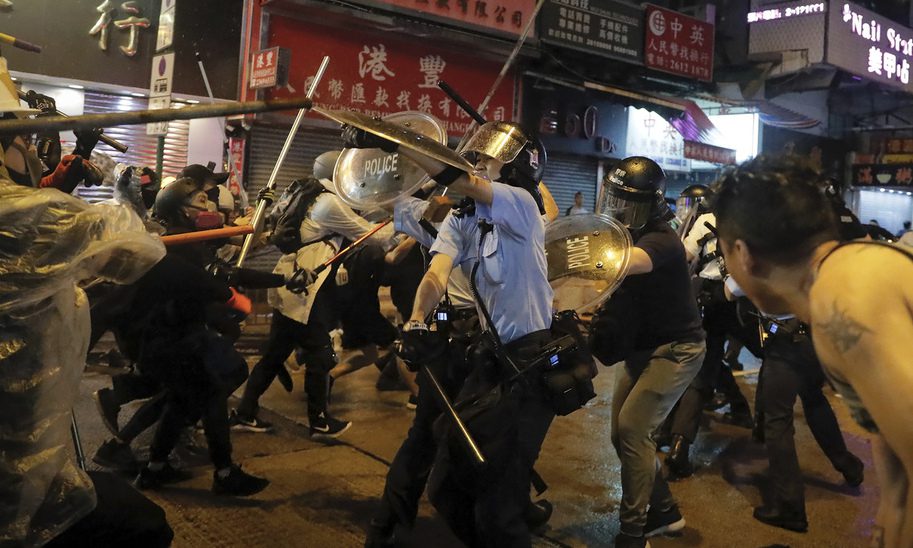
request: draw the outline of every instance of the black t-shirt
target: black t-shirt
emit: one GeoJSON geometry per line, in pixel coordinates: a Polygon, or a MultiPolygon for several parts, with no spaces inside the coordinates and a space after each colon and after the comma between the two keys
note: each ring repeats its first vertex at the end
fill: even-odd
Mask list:
{"type": "Polygon", "coordinates": [[[653,263],[653,270],[648,274],[629,275],[622,284],[620,289],[629,292],[640,322],[637,327],[634,350],[651,349],[670,342],[701,341],[705,338],[700,315],[691,283],[683,245],[678,237],[666,222],[654,221],[647,225],[645,233],[636,240],[635,246],[644,250],[650,257],[653,263]]]}

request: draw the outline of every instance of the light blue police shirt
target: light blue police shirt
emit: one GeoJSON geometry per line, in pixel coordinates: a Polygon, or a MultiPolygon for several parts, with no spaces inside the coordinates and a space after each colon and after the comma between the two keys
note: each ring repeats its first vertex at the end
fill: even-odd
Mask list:
{"type": "Polygon", "coordinates": [[[481,251],[482,259],[476,278],[479,293],[491,316],[495,327],[503,343],[508,343],[530,333],[549,328],[551,324],[553,293],[547,279],[547,265],[544,247],[545,228],[536,203],[528,191],[501,183],[493,182],[493,202],[489,205],[477,203],[475,216],[458,218],[451,213],[445,219],[430,253],[444,253],[469,276],[479,254],[479,220],[483,219],[494,225],[493,231],[486,236],[481,251]]]}

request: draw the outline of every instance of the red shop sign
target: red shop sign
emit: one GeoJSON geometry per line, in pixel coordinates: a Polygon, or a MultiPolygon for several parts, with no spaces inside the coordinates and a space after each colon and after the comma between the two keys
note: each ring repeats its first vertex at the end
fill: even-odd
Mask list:
{"type": "Polygon", "coordinates": [[[684,157],[690,159],[725,165],[731,165],[736,163],[736,151],[731,149],[720,147],[694,141],[686,140],[684,143],[684,157]]]}
{"type": "Polygon", "coordinates": [[[713,77],[714,47],[714,25],[698,19],[670,10],[647,4],[645,13],[646,22],[644,58],[646,67],[653,69],[697,80],[712,81],[713,77]]]}
{"type": "MultiPolygon", "coordinates": [[[[325,55],[331,56],[330,64],[317,89],[315,102],[327,108],[353,110],[374,116],[382,116],[397,112],[413,110],[429,113],[446,123],[449,135],[461,136],[472,121],[437,85],[439,79],[447,81],[472,105],[477,106],[484,97],[501,68],[498,64],[450,51],[426,42],[397,37],[391,34],[333,29],[283,17],[272,17],[270,23],[269,41],[271,45],[292,49],[289,81],[300,95],[306,88],[305,80],[315,72],[321,58],[325,55]]],[[[513,120],[514,76],[510,75],[502,82],[483,116],[490,120],[513,120]]],[[[271,97],[289,96],[288,89],[269,90],[271,97]]]]}
{"type": "Polygon", "coordinates": [[[446,19],[454,20],[470,25],[517,35],[521,33],[533,11],[535,4],[534,0],[380,0],[378,4],[387,4],[419,12],[423,15],[429,15],[446,19]]]}
{"type": "Polygon", "coordinates": [[[250,82],[250,87],[256,89],[273,87],[277,85],[277,81],[279,62],[279,47],[275,47],[257,52],[253,55],[250,82]]]}

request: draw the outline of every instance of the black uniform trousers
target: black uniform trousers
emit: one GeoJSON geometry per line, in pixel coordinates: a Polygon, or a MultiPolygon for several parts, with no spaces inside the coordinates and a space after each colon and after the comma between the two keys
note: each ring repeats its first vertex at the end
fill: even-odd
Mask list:
{"type": "MultiPolygon", "coordinates": [[[[750,409],[747,401],[737,385],[729,368],[723,365],[727,336],[738,321],[734,302],[728,302],[720,296],[712,302],[703,306],[703,326],[706,333],[706,353],[700,371],[682,396],[671,418],[670,433],[681,435],[690,443],[694,442],[699,429],[704,406],[712,397],[716,386],[729,397],[731,413],[750,415],[750,409]]],[[[714,283],[721,286],[723,283],[704,280],[705,286],[714,283]]]]}
{"type": "MultiPolygon", "coordinates": [[[[469,547],[525,548],[531,546],[530,532],[524,515],[530,504],[530,489],[531,473],[548,430],[555,415],[538,374],[533,371],[519,394],[518,409],[510,416],[516,423],[514,446],[503,470],[482,487],[467,488],[464,470],[461,474],[452,468],[456,460],[449,455],[446,446],[440,447],[429,483],[429,498],[434,506],[460,540],[469,547]]],[[[461,391],[459,401],[488,390],[494,383],[512,376],[507,368],[483,364],[474,367],[461,391]]],[[[551,337],[548,331],[533,333],[506,345],[506,350],[522,360],[530,360],[551,337]]]]}
{"type": "Polygon", "coordinates": [[[855,457],[848,451],[834,413],[822,390],[825,377],[815,353],[810,336],[796,335],[780,326],[776,334],[769,335],[764,346],[764,358],[761,369],[756,401],[769,458],[773,504],[784,510],[804,514],[804,487],[795,446],[794,408],[797,396],[801,400],[807,423],[816,441],[837,471],[850,470],[856,461],[855,457]]]}
{"type": "Polygon", "coordinates": [[[478,320],[474,310],[469,315],[454,322],[453,329],[455,334],[450,341],[447,355],[440,361],[424,365],[417,378],[419,389],[415,417],[406,438],[394,457],[387,475],[380,508],[375,520],[380,526],[391,527],[398,523],[410,528],[414,525],[420,498],[425,488],[438,447],[433,430],[434,423],[444,411],[425,369],[430,369],[450,399],[454,398],[462,386],[468,373],[468,365],[466,361],[466,352],[472,337],[478,326],[478,320]]]}
{"type": "Polygon", "coordinates": [[[328,387],[328,373],[336,363],[329,331],[336,327],[331,312],[336,305],[333,298],[334,288],[332,280],[328,279],[319,289],[306,325],[285,316],[278,310],[273,310],[270,332],[262,357],[251,371],[237,412],[244,417],[255,417],[259,409],[258,400],[271,384],[293,350],[300,347],[302,351],[301,356],[305,365],[304,388],[307,398],[309,420],[313,420],[327,411],[328,387]]]}

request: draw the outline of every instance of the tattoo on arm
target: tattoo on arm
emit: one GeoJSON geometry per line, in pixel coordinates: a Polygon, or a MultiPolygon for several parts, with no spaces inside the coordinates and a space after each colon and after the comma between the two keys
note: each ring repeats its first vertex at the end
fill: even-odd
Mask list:
{"type": "Polygon", "coordinates": [[[846,352],[852,349],[858,342],[864,334],[872,331],[848,316],[846,312],[840,310],[835,302],[833,305],[833,310],[828,320],[815,322],[815,327],[825,333],[831,340],[836,348],[841,352],[846,352]]]}

